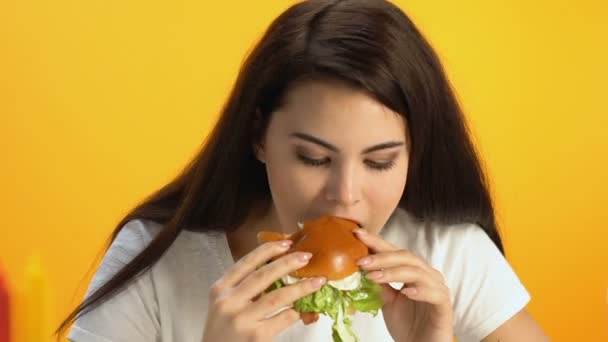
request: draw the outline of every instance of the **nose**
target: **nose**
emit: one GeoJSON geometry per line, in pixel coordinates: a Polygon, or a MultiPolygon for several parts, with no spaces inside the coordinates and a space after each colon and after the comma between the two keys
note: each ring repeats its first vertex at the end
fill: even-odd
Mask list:
{"type": "Polygon", "coordinates": [[[357,173],[354,167],[342,166],[344,167],[337,168],[332,172],[325,189],[325,197],[328,201],[341,206],[351,206],[357,203],[361,200],[361,180],[357,178],[357,173]]]}

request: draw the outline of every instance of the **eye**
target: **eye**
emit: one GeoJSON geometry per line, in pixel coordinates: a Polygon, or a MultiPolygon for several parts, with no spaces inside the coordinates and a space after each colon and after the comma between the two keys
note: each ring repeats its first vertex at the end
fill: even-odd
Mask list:
{"type": "Polygon", "coordinates": [[[330,161],[330,159],[326,157],[326,158],[317,159],[308,157],[300,153],[297,153],[297,158],[305,164],[318,167],[321,166],[328,164],[330,161]]]}
{"type": "Polygon", "coordinates": [[[365,163],[367,166],[373,170],[381,171],[385,171],[390,169],[395,165],[395,161],[379,162],[370,160],[366,160],[365,163]]]}
{"type": "MultiPolygon", "coordinates": [[[[304,154],[300,153],[296,153],[297,158],[302,162],[307,165],[318,167],[328,165],[331,161],[330,157],[320,158],[315,158],[309,157],[304,154]]],[[[395,160],[385,161],[380,162],[372,160],[365,160],[364,162],[369,169],[376,171],[385,171],[391,169],[395,164],[395,160]]]]}

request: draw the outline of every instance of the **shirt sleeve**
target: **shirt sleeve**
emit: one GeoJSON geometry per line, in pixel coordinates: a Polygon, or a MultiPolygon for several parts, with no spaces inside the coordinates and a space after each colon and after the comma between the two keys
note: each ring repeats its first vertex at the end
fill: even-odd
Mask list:
{"type": "MultiPolygon", "coordinates": [[[[150,271],[148,270],[137,277],[121,290],[102,304],[77,319],[68,336],[68,340],[75,342],[127,342],[160,341],[160,327],[158,313],[158,304],[150,271]]],[[[89,286],[85,298],[104,284],[126,264],[145,248],[152,239],[149,232],[141,220],[133,220],[125,224],[107,251],[89,286]]]]}
{"type": "Polygon", "coordinates": [[[484,338],[525,307],[530,300],[529,294],[505,258],[487,234],[478,225],[467,225],[464,229],[457,231],[455,239],[449,239],[449,246],[446,251],[446,255],[442,256],[444,272],[442,272],[451,291],[453,307],[455,315],[455,334],[459,342],[478,342],[484,338]]]}

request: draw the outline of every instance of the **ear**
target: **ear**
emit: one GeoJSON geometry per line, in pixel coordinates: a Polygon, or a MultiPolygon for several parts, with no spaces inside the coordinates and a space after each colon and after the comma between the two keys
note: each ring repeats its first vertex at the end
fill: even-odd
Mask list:
{"type": "Polygon", "coordinates": [[[261,163],[265,164],[266,160],[265,161],[264,144],[260,141],[264,138],[261,133],[262,118],[262,114],[259,107],[255,109],[254,119],[254,123],[253,123],[255,135],[254,139],[259,140],[253,143],[253,150],[256,157],[261,163]]]}
{"type": "Polygon", "coordinates": [[[253,146],[254,153],[256,157],[261,163],[265,164],[266,162],[265,158],[264,147],[263,145],[259,143],[255,143],[253,146]]]}

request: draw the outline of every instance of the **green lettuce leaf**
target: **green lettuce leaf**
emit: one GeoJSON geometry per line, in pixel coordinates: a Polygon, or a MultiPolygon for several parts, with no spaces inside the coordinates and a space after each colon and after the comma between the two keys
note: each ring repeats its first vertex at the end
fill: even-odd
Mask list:
{"type": "Polygon", "coordinates": [[[356,310],[351,310],[348,312],[356,311],[372,313],[376,317],[378,310],[382,308],[383,304],[382,295],[382,289],[380,285],[372,281],[363,275],[361,279],[361,287],[357,289],[345,292],[345,295],[350,299],[349,303],[356,310]]]}
{"type": "MultiPolygon", "coordinates": [[[[313,293],[301,298],[294,303],[294,309],[299,312],[315,312],[329,316],[333,320],[332,331],[332,335],[334,342],[357,342],[358,340],[352,329],[352,322],[348,315],[357,311],[370,313],[376,316],[379,310],[383,305],[381,294],[382,290],[380,286],[367,278],[364,273],[362,277],[361,287],[357,289],[349,291],[341,291],[327,284],[317,291],[313,293]]],[[[268,292],[285,285],[281,280],[277,280],[265,291],[268,292]]]]}

